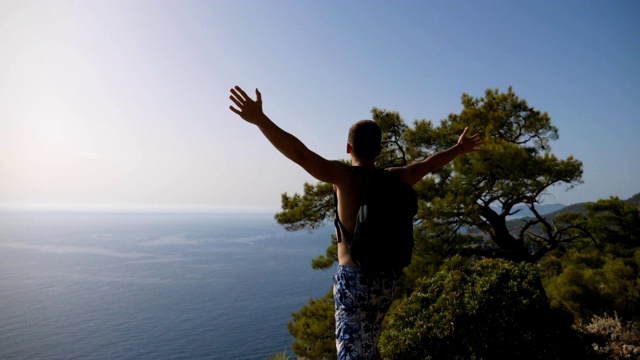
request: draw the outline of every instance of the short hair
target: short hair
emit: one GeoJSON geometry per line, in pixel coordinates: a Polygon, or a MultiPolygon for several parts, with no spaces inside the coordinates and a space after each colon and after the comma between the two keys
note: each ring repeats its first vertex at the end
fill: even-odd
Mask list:
{"type": "Polygon", "coordinates": [[[381,147],[382,133],[378,124],[371,120],[360,120],[352,125],[349,130],[348,139],[352,151],[355,156],[362,159],[374,159],[379,154],[381,147]]]}

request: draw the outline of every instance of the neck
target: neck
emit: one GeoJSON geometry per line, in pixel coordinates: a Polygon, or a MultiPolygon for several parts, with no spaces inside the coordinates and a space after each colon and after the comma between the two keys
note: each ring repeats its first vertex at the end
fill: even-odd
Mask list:
{"type": "Polygon", "coordinates": [[[365,167],[370,169],[374,169],[375,167],[375,160],[371,159],[372,160],[364,160],[353,157],[352,156],[351,161],[352,166],[360,166],[365,167]]]}

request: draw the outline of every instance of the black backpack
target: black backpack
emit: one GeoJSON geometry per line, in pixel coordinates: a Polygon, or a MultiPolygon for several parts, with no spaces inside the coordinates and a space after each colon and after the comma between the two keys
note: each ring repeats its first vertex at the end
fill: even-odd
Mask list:
{"type": "MultiPolygon", "coordinates": [[[[414,246],[413,235],[413,219],[418,210],[417,197],[412,187],[387,170],[381,169],[370,170],[363,167],[352,167],[363,177],[362,189],[359,209],[353,239],[346,239],[350,249],[352,258],[364,272],[373,273],[392,271],[399,272],[410,263],[414,246]]],[[[346,234],[337,213],[337,195],[335,199],[336,211],[336,227],[338,227],[338,241],[341,241],[341,233],[346,234]]]]}

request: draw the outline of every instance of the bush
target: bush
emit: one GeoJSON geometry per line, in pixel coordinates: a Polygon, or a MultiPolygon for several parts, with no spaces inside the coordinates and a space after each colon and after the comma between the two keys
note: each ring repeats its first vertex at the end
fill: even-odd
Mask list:
{"type": "Polygon", "coordinates": [[[617,313],[621,317],[636,321],[640,320],[640,248],[640,211],[634,206],[615,198],[585,204],[586,215],[566,213],[555,220],[571,224],[573,231],[567,234],[575,238],[572,244],[560,247],[541,262],[541,266],[549,269],[545,281],[546,292],[553,306],[561,306],[571,311],[579,324],[588,323],[594,315],[617,313]]]}
{"type": "Polygon", "coordinates": [[[585,339],[571,327],[573,319],[568,313],[551,309],[536,271],[531,265],[514,263],[502,260],[482,260],[473,264],[456,255],[447,261],[434,277],[420,280],[411,296],[404,300],[389,316],[387,326],[381,335],[380,350],[386,359],[516,359],[589,358],[593,353],[585,339]]]}
{"type": "Polygon", "coordinates": [[[292,357],[288,354],[286,350],[284,350],[284,351],[271,354],[266,360],[292,360],[292,357]]]}
{"type": "Polygon", "coordinates": [[[594,315],[590,323],[584,327],[586,331],[596,336],[596,341],[593,345],[594,349],[600,354],[610,359],[636,359],[640,358],[640,327],[637,323],[631,322],[623,323],[615,312],[613,317],[609,316],[605,313],[602,317],[594,315]]]}
{"type": "Polygon", "coordinates": [[[334,314],[335,308],[332,289],[323,297],[318,299],[310,299],[309,303],[303,306],[300,311],[292,314],[292,319],[288,324],[289,333],[295,338],[292,344],[292,349],[294,353],[300,357],[308,359],[321,359],[332,360],[337,358],[335,335],[335,318],[334,314]]]}

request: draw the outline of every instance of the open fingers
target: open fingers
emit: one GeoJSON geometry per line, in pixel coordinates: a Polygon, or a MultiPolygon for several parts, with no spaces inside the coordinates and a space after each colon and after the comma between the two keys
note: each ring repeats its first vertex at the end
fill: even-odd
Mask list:
{"type": "Polygon", "coordinates": [[[485,139],[479,136],[479,134],[475,134],[471,139],[473,140],[473,147],[472,147],[474,151],[479,151],[481,146],[484,144],[485,140],[485,139]]]}
{"type": "Polygon", "coordinates": [[[243,89],[238,86],[235,86],[231,91],[236,94],[240,94],[241,96],[241,100],[244,101],[248,101],[250,98],[245,92],[243,89]]]}
{"type": "Polygon", "coordinates": [[[246,93],[244,97],[242,95],[239,91],[238,92],[236,88],[234,88],[230,89],[231,94],[232,97],[242,102],[245,102],[247,98],[246,97],[246,93]]]}
{"type": "Polygon", "coordinates": [[[261,112],[261,94],[257,88],[255,89],[256,95],[256,101],[252,100],[242,88],[236,85],[230,89],[230,94],[229,98],[234,103],[228,108],[232,111],[246,120],[252,114],[259,111],[261,112]]]}
{"type": "Polygon", "coordinates": [[[241,109],[244,106],[243,101],[239,100],[237,94],[234,94],[228,97],[234,102],[237,107],[241,109]]]}

